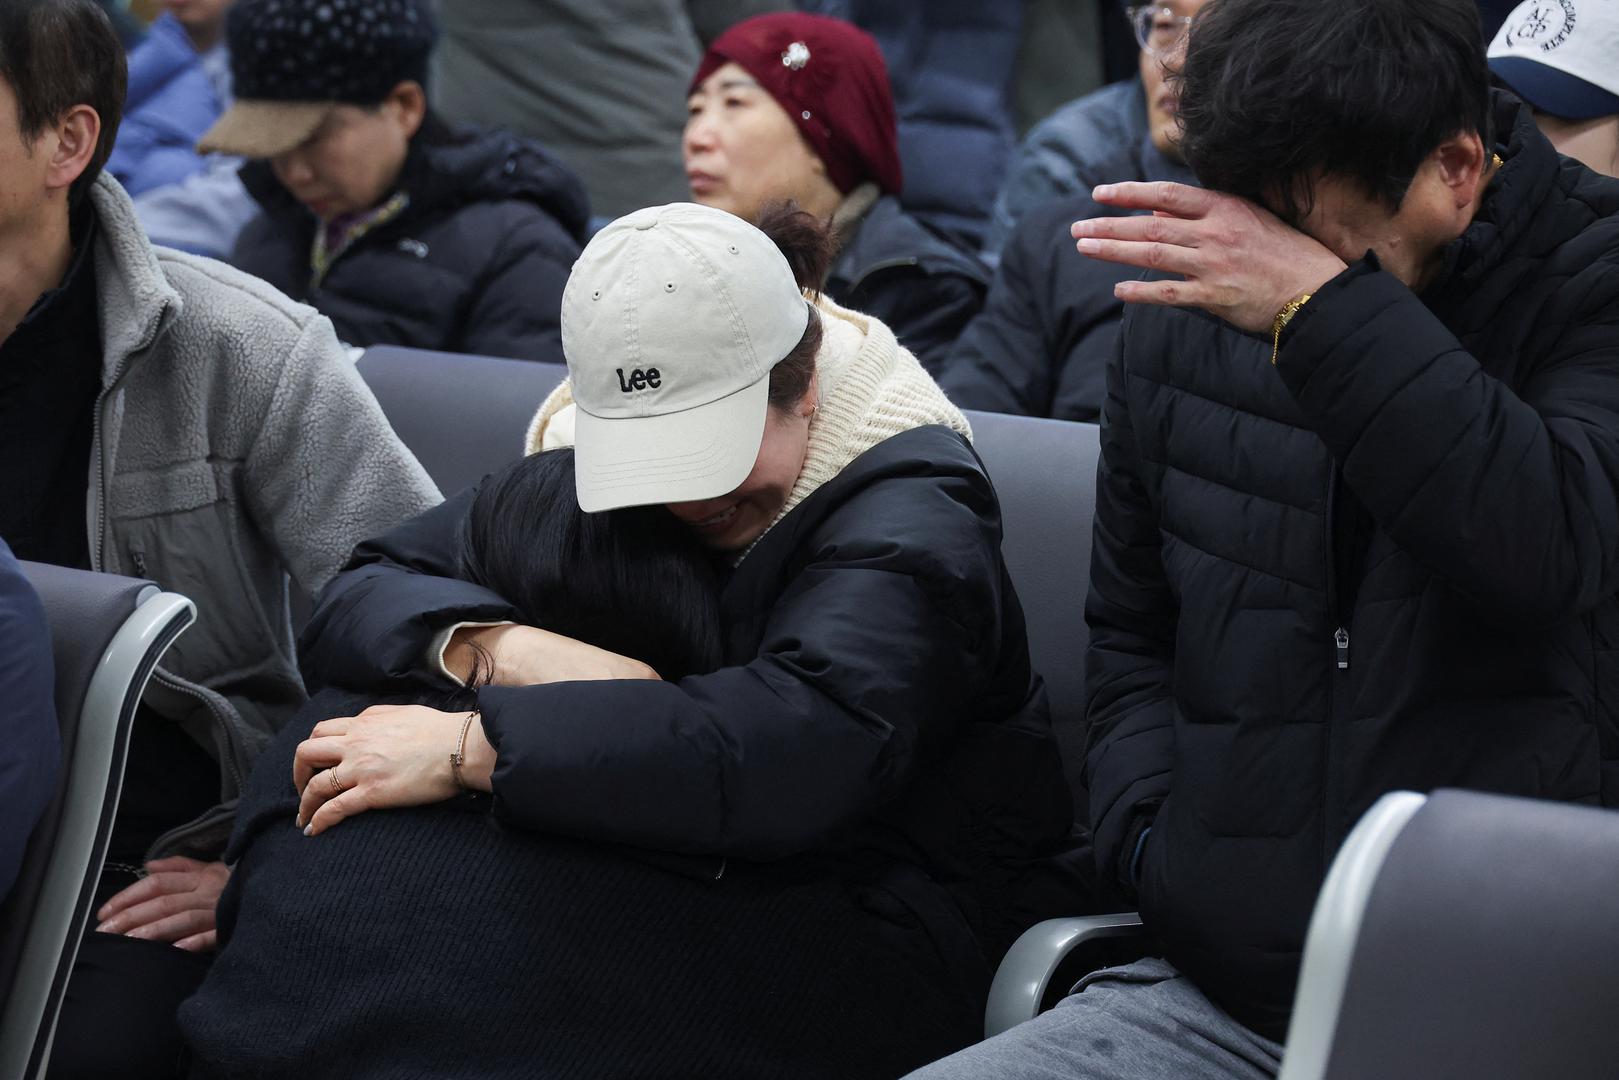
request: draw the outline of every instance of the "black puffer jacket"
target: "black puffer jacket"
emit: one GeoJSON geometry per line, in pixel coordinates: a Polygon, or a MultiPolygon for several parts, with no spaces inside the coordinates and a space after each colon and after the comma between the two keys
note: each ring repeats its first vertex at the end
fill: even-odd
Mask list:
{"type": "Polygon", "coordinates": [[[363,236],[331,263],[323,279],[315,281],[310,261],[317,220],[276,179],[265,161],[244,166],[242,178],[264,210],[241,234],[231,262],[328,315],[343,342],[362,347],[383,344],[562,363],[559,325],[561,293],[585,236],[589,208],[582,185],[561,164],[532,143],[503,132],[450,131],[431,118],[413,143],[398,185],[411,199],[404,213],[363,236]]]}
{"type": "Polygon", "coordinates": [[[872,206],[840,252],[825,286],[826,295],[842,306],[876,318],[892,328],[901,345],[910,350],[931,374],[937,374],[945,355],[966,324],[982,308],[989,281],[989,270],[975,257],[955,246],[903,211],[896,196],[883,196],[872,206]]]}
{"type": "MultiPolygon", "coordinates": [[[[1036,916],[1061,910],[1062,900],[1031,881],[1057,882],[1044,856],[1067,848],[1071,813],[1041,686],[1030,667],[1022,612],[1000,556],[1001,526],[995,493],[968,443],[944,427],[928,426],[897,434],[864,453],[777,523],[730,574],[721,596],[727,667],[677,682],[603,681],[486,689],[479,695],[484,725],[500,756],[493,780],[497,809],[521,828],[693,855],[781,862],[885,883],[967,977],[986,979],[999,950],[1036,916]],[[968,927],[988,944],[961,952],[968,927]]],[[[519,618],[509,603],[476,586],[453,578],[457,532],[471,495],[465,494],[364,546],[324,594],[302,641],[306,680],[312,685],[376,691],[413,678],[444,687],[422,672],[434,630],[462,621],[519,618]]]]}
{"type": "Polygon", "coordinates": [[[1148,821],[1137,877],[1141,910],[1174,961],[1235,1017],[1276,1039],[1284,1035],[1309,913],[1328,864],[1356,820],[1386,791],[1453,786],[1590,804],[1619,805],[1619,272],[1619,184],[1559,158],[1514,100],[1496,102],[1504,163],[1471,227],[1446,252],[1442,273],[1420,298],[1366,257],[1321,289],[1290,324],[1275,368],[1269,344],[1198,312],[1142,308],[1127,312],[1109,382],[1088,616],[1091,743],[1087,764],[1099,858],[1106,874],[1124,876],[1148,821]]]}

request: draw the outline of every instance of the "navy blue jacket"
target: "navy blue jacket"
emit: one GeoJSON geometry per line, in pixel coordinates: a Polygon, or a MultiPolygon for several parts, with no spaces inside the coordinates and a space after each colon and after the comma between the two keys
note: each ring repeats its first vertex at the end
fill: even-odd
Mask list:
{"type": "Polygon", "coordinates": [[[864,216],[840,252],[825,285],[825,293],[840,305],[876,318],[892,329],[900,344],[910,350],[931,373],[937,374],[947,352],[970,320],[981,310],[989,280],[988,269],[974,256],[956,246],[901,209],[900,202],[890,195],[880,198],[864,216]]]}
{"type": "MultiPolygon", "coordinates": [[[[1042,204],[1020,218],[1003,250],[985,306],[948,350],[937,380],[957,406],[978,410],[1091,422],[1098,420],[1104,395],[1106,366],[1124,309],[1112,292],[1118,282],[1140,276],[1134,267],[1082,257],[1076,250],[1068,228],[1077,219],[1120,214],[1091,200],[1087,190],[1042,204]]],[[[1191,171],[1158,153],[1144,133],[1131,146],[1120,146],[1110,159],[1094,164],[1097,174],[1110,182],[1167,180],[1195,185],[1191,171]]]]}
{"type": "MultiPolygon", "coordinates": [[[[521,828],[679,853],[763,861],[794,860],[888,882],[944,942],[968,926],[989,943],[972,964],[992,963],[1011,935],[1062,902],[1027,884],[1032,868],[1068,845],[1072,809],[1049,725],[1043,686],[1031,670],[1022,613],[1000,555],[1001,527],[996,495],[969,444],[941,426],[897,434],[861,456],[777,523],[730,574],[721,595],[726,667],[676,682],[605,681],[485,688],[479,696],[485,728],[500,757],[493,778],[496,810],[521,828]]],[[[454,579],[457,534],[471,497],[466,493],[362,547],[322,596],[302,642],[307,683],[372,692],[414,679],[429,689],[446,683],[423,673],[433,632],[458,621],[516,619],[514,607],[482,588],[454,579]]]]}
{"type": "Polygon", "coordinates": [[[1326,869],[1352,826],[1383,793],[1449,786],[1589,804],[1619,805],[1619,257],[1619,184],[1558,156],[1515,100],[1498,96],[1495,121],[1505,162],[1466,233],[1446,249],[1439,276],[1418,296],[1367,255],[1319,290],[1288,326],[1276,367],[1265,335],[1246,335],[1199,311],[1134,306],[1126,313],[1104,413],[1088,622],[1089,784],[1098,855],[1106,876],[1124,878],[1137,837],[1151,823],[1139,866],[1139,908],[1174,963],[1234,1017],[1275,1039],[1286,1031],[1306,926],[1326,869]]]}
{"type": "Polygon", "coordinates": [[[60,756],[59,727],[54,701],[54,666],[50,636],[43,607],[8,545],[0,538],[0,818],[0,900],[10,890],[20,866],[29,836],[55,791],[60,756]]]}
{"type": "Polygon", "coordinates": [[[401,216],[368,232],[332,262],[323,280],[312,279],[310,256],[317,220],[277,182],[265,161],[244,166],[241,178],[264,209],[241,233],[231,263],[328,315],[342,341],[360,347],[382,344],[561,363],[560,306],[563,288],[585,237],[589,206],[581,183],[535,144],[503,132],[447,131],[431,118],[414,142],[398,184],[411,201],[401,216]]]}
{"type": "Polygon", "coordinates": [[[133,196],[180,182],[206,169],[206,159],[195,151],[196,144],[227,107],[185,31],[172,14],[166,13],[155,20],[147,34],[128,56],[128,90],[115,147],[105,167],[133,196]]]}

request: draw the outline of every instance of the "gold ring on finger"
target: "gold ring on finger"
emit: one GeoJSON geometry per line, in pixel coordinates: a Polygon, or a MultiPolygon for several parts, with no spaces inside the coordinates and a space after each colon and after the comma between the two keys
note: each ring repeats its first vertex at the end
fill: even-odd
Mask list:
{"type": "Polygon", "coordinates": [[[327,772],[332,791],[334,796],[340,795],[345,790],[337,775],[335,766],[327,772]]]}

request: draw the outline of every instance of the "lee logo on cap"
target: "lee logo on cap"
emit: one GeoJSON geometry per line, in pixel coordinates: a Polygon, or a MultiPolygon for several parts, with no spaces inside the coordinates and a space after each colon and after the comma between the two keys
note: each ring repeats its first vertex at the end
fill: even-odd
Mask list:
{"type": "Polygon", "coordinates": [[[658,389],[661,385],[661,374],[655,366],[644,370],[638,368],[633,370],[627,378],[622,369],[616,369],[620,389],[622,393],[630,393],[646,389],[658,389]]]}

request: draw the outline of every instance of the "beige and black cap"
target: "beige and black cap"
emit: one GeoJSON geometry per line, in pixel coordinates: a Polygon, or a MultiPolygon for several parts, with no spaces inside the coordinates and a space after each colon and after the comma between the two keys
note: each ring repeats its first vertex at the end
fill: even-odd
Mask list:
{"type": "Polygon", "coordinates": [[[227,17],[227,36],[235,101],[199,142],[197,150],[264,159],[289,151],[313,135],[334,107],[339,104],[374,105],[384,100],[395,86],[404,80],[426,81],[429,56],[438,35],[428,0],[238,0],[227,17]]]}

